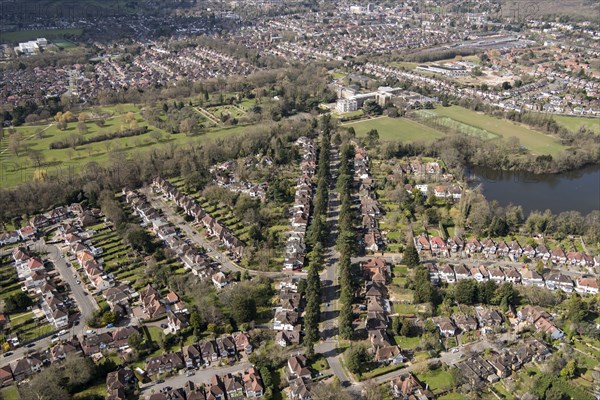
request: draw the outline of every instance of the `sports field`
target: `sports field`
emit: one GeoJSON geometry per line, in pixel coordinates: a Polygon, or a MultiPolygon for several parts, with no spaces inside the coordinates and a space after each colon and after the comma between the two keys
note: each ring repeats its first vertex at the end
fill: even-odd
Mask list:
{"type": "Polygon", "coordinates": [[[551,136],[523,125],[504,119],[497,118],[463,108],[459,106],[453,106],[449,107],[439,107],[434,110],[426,110],[432,112],[439,116],[444,116],[459,122],[488,132],[504,139],[512,137],[517,137],[521,145],[525,147],[533,154],[555,154],[567,148],[551,136]]]}
{"type": "Polygon", "coordinates": [[[345,124],[341,126],[348,127],[352,127],[355,129],[357,136],[366,136],[367,132],[373,129],[377,129],[381,141],[393,141],[414,142],[416,141],[431,142],[438,138],[443,136],[444,134],[434,129],[414,121],[404,118],[398,118],[380,117],[378,118],[345,124]]]}
{"type": "Polygon", "coordinates": [[[205,134],[194,136],[188,136],[182,133],[172,135],[150,125],[140,116],[138,107],[131,105],[122,105],[117,107],[106,107],[101,110],[112,114],[101,128],[94,122],[85,122],[88,132],[81,135],[85,140],[97,135],[118,132],[126,125],[124,120],[128,112],[133,112],[139,128],[147,125],[149,132],[137,136],[117,138],[61,149],[49,149],[50,144],[57,141],[68,141],[70,136],[80,135],[76,122],[69,122],[66,130],[60,131],[53,121],[42,125],[17,127],[16,131],[22,139],[18,155],[10,145],[10,133],[6,130],[3,138],[0,142],[0,187],[13,187],[39,177],[41,171],[49,176],[68,173],[75,173],[91,161],[101,164],[107,162],[111,152],[118,152],[129,158],[132,151],[196,142],[219,139],[243,133],[254,127],[242,126],[220,127],[211,129],[205,134]]]}
{"type": "Polygon", "coordinates": [[[592,130],[595,134],[600,134],[600,119],[596,118],[573,117],[567,116],[553,116],[557,123],[562,126],[573,132],[577,132],[581,125],[592,130]]]}
{"type": "Polygon", "coordinates": [[[0,32],[0,42],[6,43],[9,42],[11,43],[22,42],[30,40],[34,40],[37,38],[44,38],[48,39],[61,38],[67,36],[80,36],[84,30],[75,28],[73,29],[50,29],[34,30],[22,31],[4,32],[0,32]]]}

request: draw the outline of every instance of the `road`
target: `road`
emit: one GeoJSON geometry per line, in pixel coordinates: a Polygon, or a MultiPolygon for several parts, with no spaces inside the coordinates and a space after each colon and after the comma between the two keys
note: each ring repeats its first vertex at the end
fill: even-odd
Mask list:
{"type": "Polygon", "coordinates": [[[152,206],[162,211],[165,217],[172,223],[183,231],[187,237],[197,245],[205,249],[207,254],[221,265],[227,271],[238,272],[243,272],[247,271],[252,275],[258,275],[272,277],[284,277],[287,275],[280,272],[271,272],[247,270],[234,263],[224,254],[216,249],[216,246],[209,240],[199,233],[198,229],[190,222],[185,221],[175,210],[173,206],[167,203],[162,196],[155,194],[148,187],[140,190],[146,197],[152,206]]]}
{"type": "MultiPolygon", "coordinates": [[[[87,329],[84,322],[99,308],[92,295],[84,295],[84,287],[76,282],[76,278],[73,277],[74,269],[68,267],[61,251],[56,245],[46,243],[43,238],[33,244],[35,250],[41,253],[47,253],[47,256],[61,276],[61,279],[70,286],[71,291],[70,295],[75,301],[81,313],[81,323],[76,326],[72,326],[67,334],[62,337],[66,339],[82,333],[87,329]]],[[[34,342],[36,345],[30,348],[26,347],[22,347],[12,350],[13,354],[8,357],[3,357],[0,364],[5,365],[24,357],[27,354],[37,350],[46,349],[51,343],[52,337],[47,337],[34,342]]]]}
{"type": "MultiPolygon", "coordinates": [[[[344,387],[352,384],[351,380],[347,375],[341,363],[341,354],[338,350],[338,323],[337,319],[339,314],[337,265],[340,256],[335,247],[338,233],[339,195],[335,190],[335,182],[332,178],[329,191],[327,223],[330,229],[329,234],[329,242],[324,250],[326,268],[320,275],[323,291],[323,297],[321,313],[321,342],[315,345],[315,352],[321,354],[326,358],[333,373],[344,387]]],[[[339,152],[338,148],[332,148],[330,170],[332,176],[336,176],[339,162],[339,152]]],[[[360,393],[360,388],[357,384],[349,389],[356,393],[360,393]]]]}
{"type": "Polygon", "coordinates": [[[167,378],[164,383],[157,384],[153,381],[149,383],[140,385],[141,399],[144,395],[149,396],[154,389],[154,393],[159,393],[161,389],[169,386],[173,388],[182,388],[187,381],[191,381],[196,384],[200,384],[209,383],[212,376],[217,375],[221,376],[229,373],[233,374],[242,373],[250,367],[252,366],[249,362],[244,361],[231,366],[217,367],[209,367],[205,369],[201,369],[197,371],[193,371],[195,375],[190,377],[185,376],[186,370],[180,370],[181,375],[177,375],[167,378]]]}

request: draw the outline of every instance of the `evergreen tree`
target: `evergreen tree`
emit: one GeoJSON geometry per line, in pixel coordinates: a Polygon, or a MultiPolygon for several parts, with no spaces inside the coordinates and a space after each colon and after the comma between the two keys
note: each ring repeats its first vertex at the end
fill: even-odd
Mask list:
{"type": "Polygon", "coordinates": [[[419,265],[420,264],[420,260],[418,252],[414,245],[411,242],[406,248],[404,252],[402,260],[402,264],[406,265],[410,267],[415,267],[419,265]]]}

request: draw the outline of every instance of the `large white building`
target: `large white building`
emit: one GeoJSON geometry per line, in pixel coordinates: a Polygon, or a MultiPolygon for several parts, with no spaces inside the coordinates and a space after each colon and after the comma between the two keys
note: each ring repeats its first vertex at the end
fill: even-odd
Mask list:
{"type": "Polygon", "coordinates": [[[336,111],[339,113],[345,113],[355,111],[357,111],[358,107],[358,102],[354,99],[341,99],[337,101],[336,106],[336,111]]]}
{"type": "Polygon", "coordinates": [[[39,38],[34,41],[22,42],[18,46],[14,48],[16,55],[20,54],[31,55],[37,53],[41,49],[45,48],[48,44],[47,39],[43,38],[39,38]]]}

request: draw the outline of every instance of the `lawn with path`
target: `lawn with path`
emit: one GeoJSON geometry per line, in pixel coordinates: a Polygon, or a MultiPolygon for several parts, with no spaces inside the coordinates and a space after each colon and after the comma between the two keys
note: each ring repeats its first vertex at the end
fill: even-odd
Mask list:
{"type": "Polygon", "coordinates": [[[443,137],[444,134],[434,129],[414,121],[404,118],[399,118],[379,117],[377,118],[344,124],[343,127],[352,127],[355,129],[357,136],[366,136],[369,131],[373,129],[378,130],[380,141],[393,141],[414,142],[418,141],[431,142],[438,138],[443,137]]]}

